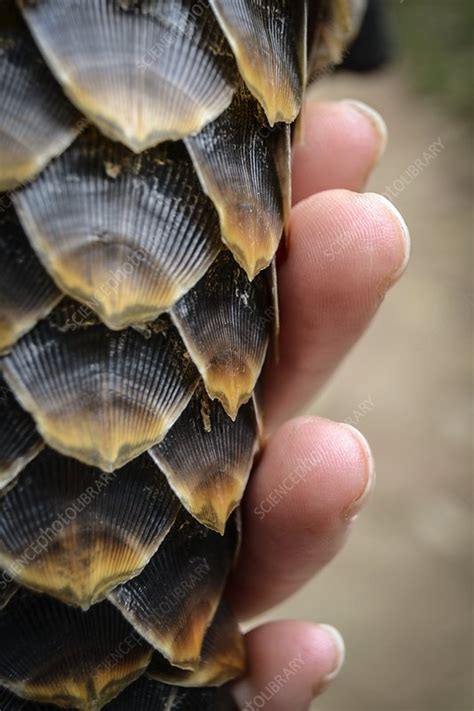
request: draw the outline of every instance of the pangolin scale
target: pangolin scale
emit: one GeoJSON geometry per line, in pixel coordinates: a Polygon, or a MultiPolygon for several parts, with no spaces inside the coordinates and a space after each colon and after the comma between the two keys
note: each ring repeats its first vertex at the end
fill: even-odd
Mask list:
{"type": "Polygon", "coordinates": [[[243,636],[222,595],[240,545],[239,505],[263,434],[259,384],[263,365],[273,350],[278,321],[274,256],[289,222],[291,126],[298,120],[308,76],[339,60],[351,26],[347,0],[21,0],[0,0],[0,590],[0,711],[65,708],[118,711],[224,711],[236,708],[227,683],[245,673],[243,636]]]}

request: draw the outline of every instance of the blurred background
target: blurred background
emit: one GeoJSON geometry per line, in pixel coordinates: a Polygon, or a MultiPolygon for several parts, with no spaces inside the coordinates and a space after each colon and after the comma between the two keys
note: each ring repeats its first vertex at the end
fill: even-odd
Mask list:
{"type": "Polygon", "coordinates": [[[371,21],[377,24],[380,40],[372,49],[372,60],[367,63],[361,40],[347,62],[348,67],[373,71],[339,71],[319,84],[315,94],[332,99],[357,98],[381,111],[389,128],[389,149],[367,188],[387,195],[407,218],[413,244],[412,261],[403,280],[391,291],[369,331],[310,410],[314,413],[354,424],[369,438],[375,455],[378,479],[373,498],[355,525],[350,543],[338,559],[304,590],[269,615],[304,618],[331,623],[343,632],[347,648],[346,665],[336,683],[314,705],[321,711],[471,711],[474,707],[472,641],[472,508],[470,406],[472,278],[471,247],[474,225],[472,207],[472,114],[474,1],[466,0],[380,0],[371,21]],[[438,140],[444,146],[414,178],[416,162],[438,140]]]}

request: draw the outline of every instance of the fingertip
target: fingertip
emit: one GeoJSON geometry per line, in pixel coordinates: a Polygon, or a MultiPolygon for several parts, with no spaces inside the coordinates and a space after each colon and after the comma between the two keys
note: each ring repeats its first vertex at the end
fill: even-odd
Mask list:
{"type": "Polygon", "coordinates": [[[376,193],[367,193],[372,199],[377,200],[381,203],[383,207],[390,215],[398,227],[399,235],[399,247],[401,255],[398,260],[398,266],[396,266],[390,277],[390,286],[396,283],[404,273],[408,265],[411,254],[411,238],[409,229],[406,221],[394,204],[384,195],[376,193]]]}
{"type": "Polygon", "coordinates": [[[288,535],[293,525],[301,529],[301,533],[311,537],[320,525],[322,520],[342,517],[349,502],[358,499],[366,486],[368,463],[368,454],[361,448],[359,440],[345,424],[314,416],[300,416],[287,421],[277,429],[270,439],[259,467],[251,480],[246,502],[254,513],[260,507],[269,521],[267,525],[277,530],[272,533],[273,540],[288,535]]]}
{"type": "Polygon", "coordinates": [[[383,154],[387,143],[387,129],[381,116],[373,109],[353,99],[336,102],[320,102],[308,101],[303,109],[301,137],[294,148],[293,171],[293,200],[295,204],[314,193],[336,188],[344,188],[355,191],[362,190],[371,172],[383,154]]]}
{"type": "Polygon", "coordinates": [[[250,709],[259,708],[262,703],[268,711],[306,711],[314,698],[326,688],[338,675],[343,665],[345,653],[344,643],[341,634],[331,625],[294,621],[273,622],[258,627],[246,635],[246,646],[248,658],[248,672],[247,677],[234,685],[234,694],[241,709],[250,709]]]}
{"type": "Polygon", "coordinates": [[[345,99],[340,103],[347,105],[361,115],[371,126],[374,136],[374,163],[378,162],[384,154],[388,143],[388,128],[381,114],[374,108],[359,100],[351,99],[345,99]]]}
{"type": "Polygon", "coordinates": [[[267,424],[272,428],[299,409],[325,381],[351,347],[362,334],[379,308],[387,292],[396,282],[406,269],[410,255],[410,239],[407,225],[396,209],[385,197],[372,193],[361,194],[338,188],[310,196],[294,207],[291,214],[288,256],[279,268],[280,322],[279,360],[267,369],[265,391],[267,424]]]}
{"type": "Polygon", "coordinates": [[[376,474],[375,463],[371,448],[366,438],[359,430],[349,423],[341,423],[349,432],[360,448],[360,454],[362,462],[364,462],[367,474],[365,486],[360,493],[350,504],[345,513],[347,519],[352,520],[357,516],[360,511],[366,504],[374,488],[376,479],[376,474]]]}
{"type": "Polygon", "coordinates": [[[258,467],[251,478],[243,506],[244,524],[242,547],[237,568],[232,577],[229,592],[236,609],[242,617],[249,617],[271,607],[289,596],[330,560],[345,542],[352,518],[362,507],[373,481],[370,477],[369,455],[351,429],[344,425],[313,416],[298,418],[284,424],[271,436],[258,467]]]}
{"type": "Polygon", "coordinates": [[[318,627],[326,633],[328,643],[330,639],[330,648],[329,655],[333,655],[333,661],[330,666],[332,670],[322,678],[322,683],[326,684],[331,682],[338,676],[344,665],[346,653],[345,643],[342,635],[338,629],[331,625],[325,624],[319,624],[318,627]]]}
{"type": "Polygon", "coordinates": [[[406,268],[410,254],[410,235],[406,223],[394,205],[384,196],[374,193],[356,193],[343,189],[336,189],[311,196],[292,209],[290,229],[290,248],[287,259],[280,272],[280,287],[282,295],[282,319],[285,319],[285,304],[294,309],[293,296],[302,296],[311,307],[313,293],[321,299],[321,295],[353,293],[355,301],[370,290],[377,295],[394,284],[406,268]]]}

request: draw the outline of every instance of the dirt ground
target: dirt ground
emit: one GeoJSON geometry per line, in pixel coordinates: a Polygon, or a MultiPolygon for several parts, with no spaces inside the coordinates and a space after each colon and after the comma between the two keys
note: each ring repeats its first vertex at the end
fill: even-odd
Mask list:
{"type": "Polygon", "coordinates": [[[472,573],[471,544],[472,524],[470,466],[469,395],[471,347],[470,338],[470,248],[473,227],[469,180],[469,141],[464,129],[430,103],[411,94],[396,70],[370,77],[339,75],[320,85],[319,95],[332,98],[358,98],[377,108],[386,118],[391,138],[387,152],[368,189],[395,194],[394,202],[407,219],[413,242],[412,262],[405,277],[389,295],[370,330],[311,409],[316,413],[341,421],[351,417],[370,440],[375,454],[378,478],[375,494],[354,528],[351,542],[335,563],[295,597],[273,612],[277,616],[306,618],[338,625],[346,638],[347,650],[346,666],[334,686],[314,704],[321,711],[469,711],[473,708],[472,681],[472,573]],[[445,148],[415,179],[406,172],[438,138],[445,148]],[[374,404],[361,416],[357,406],[368,399],[374,404]]]}

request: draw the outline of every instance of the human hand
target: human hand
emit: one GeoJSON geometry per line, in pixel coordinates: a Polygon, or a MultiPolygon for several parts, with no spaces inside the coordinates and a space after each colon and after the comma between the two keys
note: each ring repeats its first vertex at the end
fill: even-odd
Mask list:
{"type": "MultiPolygon", "coordinates": [[[[241,554],[229,588],[229,596],[241,620],[263,612],[295,592],[334,557],[345,542],[353,520],[366,501],[375,481],[371,452],[363,436],[352,427],[315,417],[288,418],[311,399],[369,325],[387,291],[403,273],[409,258],[410,245],[408,229],[396,210],[385,198],[371,193],[359,194],[386,146],[386,133],[382,119],[361,104],[350,102],[307,104],[304,116],[304,142],[297,145],[294,152],[293,199],[289,249],[278,271],[281,316],[280,363],[270,363],[266,375],[266,416],[270,438],[249,484],[243,504],[244,530],[241,554]],[[285,495],[274,495],[277,487],[286,482],[285,495]]],[[[312,700],[335,676],[343,662],[343,639],[332,628],[296,621],[265,624],[245,636],[249,662],[248,676],[233,687],[240,708],[252,711],[261,707],[269,711],[307,711],[312,700]]]]}

